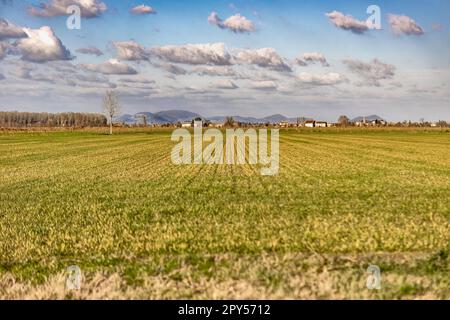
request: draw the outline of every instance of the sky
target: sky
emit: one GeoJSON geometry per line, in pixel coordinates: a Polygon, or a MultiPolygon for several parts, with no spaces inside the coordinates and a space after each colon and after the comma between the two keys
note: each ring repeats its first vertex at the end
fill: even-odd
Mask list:
{"type": "Polygon", "coordinates": [[[204,116],[233,115],[262,117],[277,113],[292,117],[304,116],[334,122],[341,115],[352,117],[376,114],[390,121],[414,120],[450,120],[450,2],[446,0],[243,0],[239,1],[211,0],[182,1],[176,0],[131,1],[119,0],[46,0],[34,1],[0,0],[0,111],[85,112],[101,112],[103,96],[107,90],[115,90],[119,95],[123,113],[152,112],[174,109],[190,110],[204,116]],[[365,21],[375,12],[366,12],[371,4],[379,8],[379,25],[365,21]],[[76,5],[80,13],[80,28],[73,28],[77,19],[65,10],[71,5],[76,5]]]}

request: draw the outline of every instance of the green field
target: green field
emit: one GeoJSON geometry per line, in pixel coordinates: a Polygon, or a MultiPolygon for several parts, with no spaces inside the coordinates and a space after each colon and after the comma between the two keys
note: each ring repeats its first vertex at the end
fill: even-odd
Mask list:
{"type": "Polygon", "coordinates": [[[170,139],[171,131],[149,130],[141,132],[124,130],[112,136],[96,132],[0,133],[0,297],[93,298],[425,298],[450,298],[450,133],[444,131],[404,130],[327,130],[282,131],[280,137],[280,171],[278,177],[261,176],[257,166],[201,165],[176,166],[171,163],[170,153],[174,144],[170,139]],[[84,275],[82,291],[68,293],[64,287],[64,269],[73,264],[80,266],[84,275]],[[382,271],[382,290],[370,291],[365,287],[366,269],[369,263],[379,264],[382,271]]]}

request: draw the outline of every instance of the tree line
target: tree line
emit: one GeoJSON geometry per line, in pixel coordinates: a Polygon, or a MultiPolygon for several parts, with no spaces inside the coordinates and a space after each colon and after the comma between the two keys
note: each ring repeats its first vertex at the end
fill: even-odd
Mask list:
{"type": "Polygon", "coordinates": [[[107,119],[103,114],[87,113],[75,113],[71,112],[61,113],[47,113],[21,112],[14,111],[12,112],[0,112],[0,127],[8,127],[12,128],[17,127],[98,127],[107,125],[107,119]]]}

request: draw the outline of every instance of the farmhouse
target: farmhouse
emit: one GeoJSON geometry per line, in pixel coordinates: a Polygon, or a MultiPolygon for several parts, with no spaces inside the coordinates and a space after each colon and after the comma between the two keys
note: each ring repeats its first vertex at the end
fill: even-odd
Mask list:
{"type": "Polygon", "coordinates": [[[192,122],[183,122],[181,125],[182,128],[191,128],[192,126],[192,122]]]}
{"type": "Polygon", "coordinates": [[[314,120],[308,120],[306,121],[305,122],[305,127],[307,127],[314,128],[316,123],[314,120]]]}
{"type": "Polygon", "coordinates": [[[283,121],[279,123],[279,127],[284,128],[288,128],[289,126],[289,122],[287,121],[283,121]]]}
{"type": "Polygon", "coordinates": [[[328,123],[326,122],[321,121],[317,121],[316,123],[315,121],[315,127],[321,127],[325,128],[328,127],[328,123]]]}

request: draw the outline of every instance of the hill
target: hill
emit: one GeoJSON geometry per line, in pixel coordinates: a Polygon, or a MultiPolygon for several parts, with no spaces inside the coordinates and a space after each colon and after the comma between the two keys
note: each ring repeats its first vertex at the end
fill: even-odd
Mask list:
{"type": "Polygon", "coordinates": [[[360,116],[355,118],[350,121],[353,122],[361,122],[365,119],[368,123],[369,122],[377,120],[385,120],[377,115],[370,115],[368,116],[360,116]]]}
{"type": "Polygon", "coordinates": [[[181,110],[169,110],[167,111],[162,111],[154,113],[148,112],[141,112],[134,115],[126,114],[119,117],[114,122],[120,123],[131,124],[129,125],[136,124],[142,122],[140,115],[141,116],[147,116],[147,123],[152,124],[171,124],[179,122],[189,121],[197,117],[201,116],[192,112],[181,110]]]}

